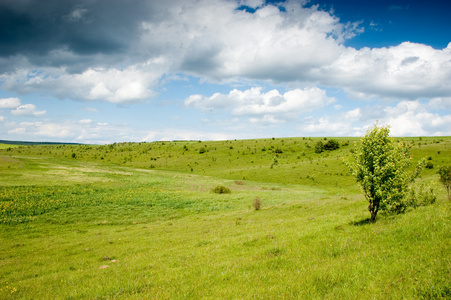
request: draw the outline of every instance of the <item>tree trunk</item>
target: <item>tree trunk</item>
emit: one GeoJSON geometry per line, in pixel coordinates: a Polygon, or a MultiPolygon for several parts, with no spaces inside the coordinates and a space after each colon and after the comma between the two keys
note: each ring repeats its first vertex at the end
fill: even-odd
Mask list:
{"type": "Polygon", "coordinates": [[[370,210],[371,217],[370,220],[371,223],[375,223],[375,221],[377,213],[373,212],[375,211],[370,210]]]}
{"type": "Polygon", "coordinates": [[[368,209],[371,215],[370,221],[371,223],[375,223],[376,219],[376,217],[378,210],[378,206],[374,205],[372,204],[374,203],[370,203],[370,206],[369,204],[368,209]]]}

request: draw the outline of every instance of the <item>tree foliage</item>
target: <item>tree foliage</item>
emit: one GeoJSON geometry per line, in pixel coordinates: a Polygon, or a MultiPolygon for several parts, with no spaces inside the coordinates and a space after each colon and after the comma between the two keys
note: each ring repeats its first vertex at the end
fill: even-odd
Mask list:
{"type": "Polygon", "coordinates": [[[325,144],[324,147],[325,150],[335,150],[339,149],[340,145],[339,147],[339,142],[333,139],[328,140],[325,144]]]}
{"type": "Polygon", "coordinates": [[[320,141],[318,141],[315,145],[315,153],[322,153],[324,150],[324,144],[320,141]]]}
{"type": "Polygon", "coordinates": [[[362,138],[360,147],[354,151],[353,155],[354,159],[353,163],[347,162],[348,166],[360,185],[365,196],[369,203],[368,208],[371,215],[371,222],[375,221],[376,216],[379,211],[384,211],[388,213],[400,213],[404,212],[408,205],[406,198],[408,184],[414,180],[418,175],[425,161],[421,161],[414,172],[407,172],[411,164],[410,146],[402,141],[397,143],[389,135],[390,131],[388,126],[380,126],[376,125],[367,131],[366,135],[362,138]]]}
{"type": "Polygon", "coordinates": [[[440,180],[445,186],[447,190],[448,196],[448,198],[451,202],[450,188],[451,190],[451,166],[441,166],[438,172],[440,176],[440,180]]]}
{"type": "Polygon", "coordinates": [[[315,145],[315,153],[321,153],[326,150],[329,151],[335,150],[339,149],[339,142],[333,139],[330,140],[328,140],[324,145],[322,141],[318,141],[315,145]]]}

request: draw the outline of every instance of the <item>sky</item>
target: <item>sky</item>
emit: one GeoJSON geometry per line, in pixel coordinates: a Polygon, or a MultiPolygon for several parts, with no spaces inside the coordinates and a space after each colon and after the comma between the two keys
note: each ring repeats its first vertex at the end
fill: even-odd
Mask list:
{"type": "Polygon", "coordinates": [[[348,137],[361,136],[377,122],[390,125],[392,136],[451,136],[451,2],[439,0],[421,1],[386,0],[375,1],[341,0],[298,0],[276,1],[252,0],[129,0],[1,0],[0,5],[0,140],[102,144],[118,142],[143,142],[181,140],[217,140],[283,137],[348,137]]]}

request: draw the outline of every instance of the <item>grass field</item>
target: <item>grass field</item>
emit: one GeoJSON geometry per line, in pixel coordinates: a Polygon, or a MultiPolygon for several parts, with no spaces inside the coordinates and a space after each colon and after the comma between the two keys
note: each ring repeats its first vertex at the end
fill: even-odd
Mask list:
{"type": "Polygon", "coordinates": [[[315,144],[324,138],[294,138],[209,142],[187,141],[149,143],[126,143],[107,145],[43,145],[0,149],[0,299],[290,299],[436,299],[451,298],[451,203],[447,200],[445,188],[438,182],[437,168],[451,164],[451,137],[406,139],[413,147],[414,162],[425,157],[434,167],[424,170],[420,182],[433,182],[438,198],[434,204],[410,209],[404,214],[395,216],[379,215],[376,224],[368,224],[367,203],[343,162],[359,139],[339,138],[340,150],[315,153],[315,144]],[[219,185],[229,187],[231,194],[216,194],[211,190],[219,185]],[[262,200],[262,208],[256,211],[252,205],[256,196],[262,200]]]}
{"type": "Polygon", "coordinates": [[[16,145],[4,144],[0,143],[0,149],[16,148],[21,146],[18,145],[16,145]]]}

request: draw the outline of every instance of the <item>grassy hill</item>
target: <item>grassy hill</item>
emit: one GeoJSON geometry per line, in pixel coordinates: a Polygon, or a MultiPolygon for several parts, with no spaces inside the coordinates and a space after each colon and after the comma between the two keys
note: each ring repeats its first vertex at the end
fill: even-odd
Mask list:
{"type": "Polygon", "coordinates": [[[421,181],[436,184],[437,201],[432,205],[420,207],[398,216],[378,216],[377,224],[368,224],[367,203],[343,162],[359,139],[333,138],[341,144],[338,150],[315,153],[315,143],[326,142],[332,138],[293,138],[226,141],[215,142],[183,141],[102,145],[38,145],[0,149],[0,266],[0,299],[114,298],[127,299],[157,298],[294,299],[354,299],[451,298],[451,204],[447,201],[444,188],[439,185],[436,170],[442,165],[451,165],[451,137],[425,138],[405,138],[413,147],[414,161],[426,157],[433,167],[423,171],[421,181]],[[211,190],[220,184],[231,189],[231,194],[216,194],[211,190]],[[262,208],[256,211],[252,204],[257,196],[262,202],[262,208]]]}

